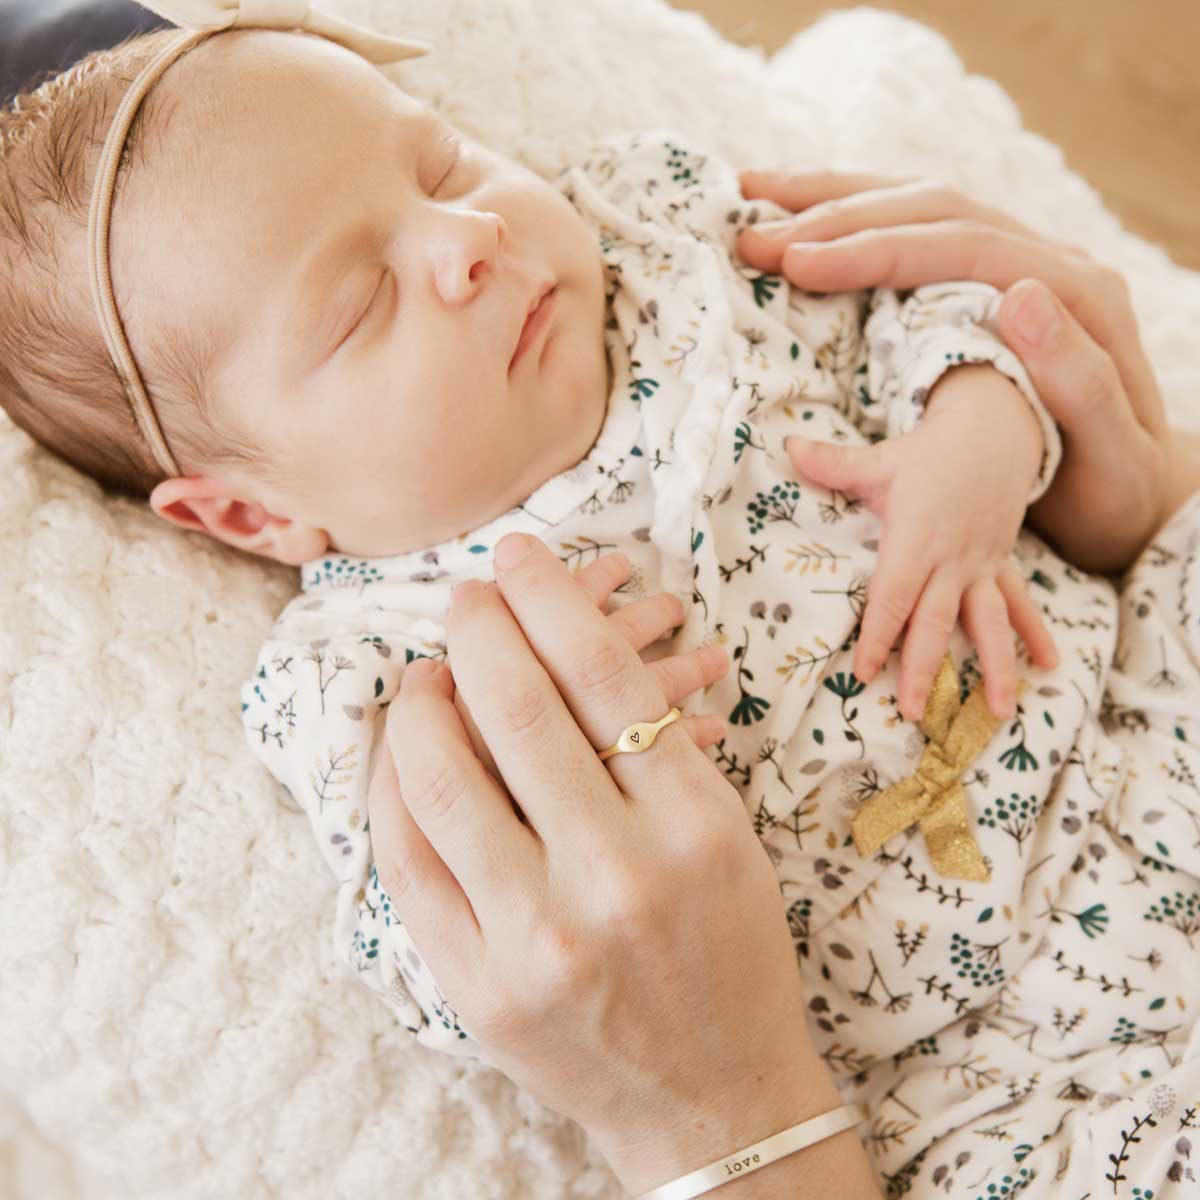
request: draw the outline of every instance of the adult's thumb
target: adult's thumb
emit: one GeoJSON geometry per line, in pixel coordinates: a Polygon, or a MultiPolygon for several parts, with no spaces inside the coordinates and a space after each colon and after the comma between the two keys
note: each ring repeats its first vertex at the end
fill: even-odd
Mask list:
{"type": "Polygon", "coordinates": [[[1023,363],[1041,399],[1068,437],[1079,443],[1101,436],[1110,443],[1115,430],[1134,420],[1131,404],[1113,359],[1091,337],[1049,287],[1037,279],[1027,278],[1014,283],[1003,298],[997,318],[1001,336],[1023,363]]]}

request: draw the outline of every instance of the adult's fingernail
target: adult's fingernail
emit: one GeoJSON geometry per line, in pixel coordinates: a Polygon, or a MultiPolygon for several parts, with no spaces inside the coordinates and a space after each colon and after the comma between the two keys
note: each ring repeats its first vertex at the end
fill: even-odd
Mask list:
{"type": "Polygon", "coordinates": [[[1049,345],[1061,327],[1062,323],[1054,300],[1042,286],[1030,287],[1030,292],[1019,305],[1014,317],[1017,329],[1024,340],[1035,346],[1049,345]]]}
{"type": "Polygon", "coordinates": [[[497,545],[494,556],[495,566],[501,570],[510,569],[527,556],[533,547],[533,538],[524,534],[508,534],[497,545]]]}

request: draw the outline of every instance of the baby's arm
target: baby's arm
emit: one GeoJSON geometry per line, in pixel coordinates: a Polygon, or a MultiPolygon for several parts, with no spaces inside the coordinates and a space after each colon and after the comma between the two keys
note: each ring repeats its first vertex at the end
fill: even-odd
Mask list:
{"type": "MultiPolygon", "coordinates": [[[[413,948],[402,925],[395,920],[373,864],[368,825],[367,793],[388,707],[395,695],[406,663],[430,650],[415,636],[410,647],[394,637],[310,625],[304,612],[284,613],[259,650],[253,672],[241,687],[242,723],[249,747],[287,792],[287,798],[307,816],[321,858],[338,882],[331,944],[341,969],[360,979],[381,997],[404,1027],[426,1041],[443,1030],[430,1024],[437,1004],[430,977],[405,953],[413,948]]],[[[312,604],[313,595],[301,593],[292,604],[312,604]]]]}

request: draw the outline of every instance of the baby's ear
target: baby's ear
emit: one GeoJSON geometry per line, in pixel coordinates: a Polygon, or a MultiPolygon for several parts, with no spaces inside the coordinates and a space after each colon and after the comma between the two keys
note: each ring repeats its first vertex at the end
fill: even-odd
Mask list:
{"type": "Polygon", "coordinates": [[[330,542],[326,531],[269,513],[259,501],[240,499],[232,495],[228,485],[209,477],[178,477],[162,481],[149,496],[149,503],[154,512],[163,519],[184,529],[204,533],[237,549],[291,565],[299,565],[326,552],[330,542]]]}

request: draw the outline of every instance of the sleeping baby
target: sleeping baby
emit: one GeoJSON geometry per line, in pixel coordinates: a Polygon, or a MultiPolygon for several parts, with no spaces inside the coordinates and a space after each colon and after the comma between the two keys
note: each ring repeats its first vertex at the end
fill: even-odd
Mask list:
{"type": "MultiPolygon", "coordinates": [[[[741,231],[787,212],[741,196],[735,171],[694,138],[670,128],[609,136],[549,182],[468,137],[346,48],[307,34],[252,30],[210,38],[175,62],[148,99],[114,210],[111,257],[125,326],[180,474],[163,478],[126,415],[97,451],[25,386],[25,409],[0,385],[13,418],[51,449],[110,485],[141,492],[165,520],[300,569],[300,591],[280,613],[240,693],[250,747],[308,819],[337,885],[334,952],[423,1045],[487,1061],[394,912],[373,863],[365,800],[389,705],[409,661],[446,657],[444,615],[455,583],[491,576],[494,545],[511,530],[538,535],[574,570],[618,553],[626,558],[612,608],[672,596],[664,656],[705,656],[704,708],[725,721],[706,751],[737,790],[778,875],[817,1044],[846,1094],[869,1114],[868,1150],[896,1196],[926,1176],[948,1194],[1000,1163],[1013,1194],[1076,1196],[1095,1186],[1120,1117],[1200,1099],[1200,1078],[1186,1054],[1200,983],[1192,939],[1200,927],[1199,646],[1177,614],[1194,609],[1196,542],[1181,511],[1137,562],[1121,590],[1073,568],[1020,526],[1025,507],[1048,487],[1060,455],[1058,436],[1020,363],[992,330],[998,293],[974,283],[819,296],[747,267],[734,252],[741,231]],[[960,711],[987,725],[972,758],[953,767],[966,808],[947,855],[919,824],[878,825],[879,797],[917,772],[960,711]],[[788,457],[786,437],[873,449],[866,483],[837,488],[823,458],[788,457]],[[898,606],[871,578],[899,579],[922,563],[920,601],[898,606]],[[1023,1159],[1051,1138],[1059,1156],[1023,1159]],[[872,813],[875,843],[854,818],[872,813]]],[[[82,240],[65,232],[58,287],[73,311],[89,312],[82,240]]]]}

